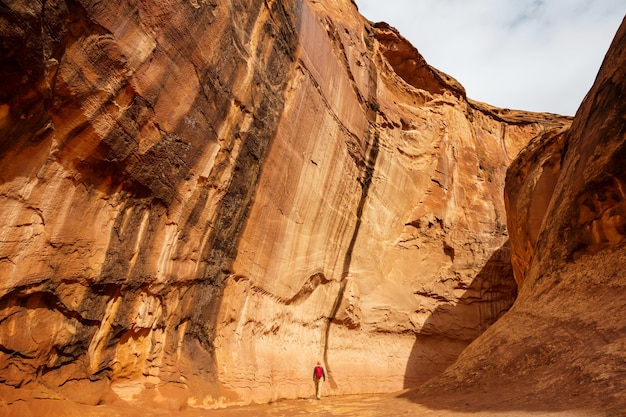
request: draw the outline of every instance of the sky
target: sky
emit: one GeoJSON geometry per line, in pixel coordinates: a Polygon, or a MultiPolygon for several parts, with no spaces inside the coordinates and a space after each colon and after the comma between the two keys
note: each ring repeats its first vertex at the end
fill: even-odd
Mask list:
{"type": "Polygon", "coordinates": [[[430,65],[457,79],[465,88],[469,98],[503,108],[556,113],[573,116],[593,83],[610,44],[626,13],[626,0],[355,0],[362,15],[374,22],[384,21],[394,27],[416,47],[430,65]]]}

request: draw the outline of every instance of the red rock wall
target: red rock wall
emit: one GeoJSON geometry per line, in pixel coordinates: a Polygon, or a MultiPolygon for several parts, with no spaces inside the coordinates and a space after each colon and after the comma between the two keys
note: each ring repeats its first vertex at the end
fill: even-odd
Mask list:
{"type": "Polygon", "coordinates": [[[515,278],[518,286],[522,286],[530,262],[535,253],[535,249],[544,221],[549,221],[546,217],[548,208],[553,196],[554,189],[559,178],[564,150],[565,140],[568,128],[551,130],[534,138],[528,146],[523,149],[519,157],[513,161],[509,168],[506,180],[505,201],[508,223],[508,228],[512,249],[511,261],[515,278]]]}
{"type": "Polygon", "coordinates": [[[568,118],[500,109],[466,99],[462,85],[427,65],[416,49],[387,25],[370,25],[349,1],[173,1],[121,3],[114,7],[91,1],[62,0],[42,3],[17,2],[3,10],[0,80],[0,211],[4,219],[0,231],[0,379],[6,386],[43,389],[46,396],[96,404],[121,399],[129,402],[166,401],[167,407],[206,406],[311,395],[310,368],[319,358],[329,373],[328,394],[398,390],[416,384],[438,373],[508,308],[515,298],[502,193],[506,168],[516,154],[536,134],[569,125],[568,118]]]}
{"type": "Polygon", "coordinates": [[[626,22],[623,22],[609,49],[593,86],[581,105],[569,130],[565,132],[549,132],[531,143],[512,164],[507,177],[506,192],[513,265],[520,291],[515,304],[499,321],[474,342],[444,374],[424,386],[410,398],[431,405],[443,396],[451,407],[462,398],[480,408],[490,404],[490,410],[539,410],[562,411],[583,410],[586,415],[622,415],[625,405],[623,364],[625,360],[626,323],[623,312],[626,295],[624,264],[626,258],[625,195],[626,104],[623,95],[626,84],[626,22]]]}

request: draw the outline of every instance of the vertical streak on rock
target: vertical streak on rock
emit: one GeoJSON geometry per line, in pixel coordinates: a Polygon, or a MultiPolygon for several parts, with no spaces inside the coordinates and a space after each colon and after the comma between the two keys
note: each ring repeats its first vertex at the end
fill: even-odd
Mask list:
{"type": "MultiPolygon", "coordinates": [[[[232,126],[225,138],[221,152],[234,159],[232,175],[225,184],[219,178],[223,171],[216,167],[208,180],[202,180],[197,203],[193,207],[183,230],[194,227],[203,227],[203,252],[199,260],[204,266],[191,282],[158,284],[156,297],[181,292],[176,301],[178,309],[164,325],[175,344],[174,354],[180,361],[185,341],[196,341],[211,355],[214,333],[214,309],[219,306],[230,262],[236,257],[239,237],[253,200],[266,151],[274,135],[284,107],[284,92],[293,68],[298,26],[297,11],[292,2],[255,0],[251,2],[233,0],[229,18],[241,24],[220,42],[237,45],[223,52],[231,60],[233,77],[213,95],[199,95],[196,103],[201,112],[214,107],[213,122],[230,123],[225,114],[229,105],[243,106],[252,119],[250,127],[232,126]],[[238,72],[250,71],[241,98],[229,88],[238,72]],[[216,213],[209,223],[197,225],[197,215],[207,204],[217,205],[216,213]],[[225,188],[222,199],[210,201],[208,187],[225,188]],[[262,42],[249,41],[255,36],[271,38],[262,42]],[[235,146],[239,152],[233,157],[235,146]]],[[[102,295],[91,289],[76,309],[98,316],[99,325],[83,355],[87,355],[90,374],[104,375],[110,371],[111,356],[115,355],[115,347],[132,327],[135,317],[134,304],[140,285],[155,283],[155,273],[150,256],[159,245],[160,233],[172,206],[177,203],[179,186],[185,181],[211,135],[204,139],[182,134],[184,122],[172,127],[173,132],[158,131],[159,141],[144,152],[140,152],[137,140],[141,126],[140,114],[146,109],[152,115],[154,103],[133,92],[133,99],[118,122],[102,137],[94,154],[74,158],[68,150],[56,157],[62,161],[80,160],[80,164],[68,164],[68,170],[77,170],[88,187],[101,189],[103,184],[114,183],[104,191],[118,197],[119,208],[110,231],[111,236],[96,284],[108,288],[102,295]]],[[[75,8],[76,37],[82,41],[93,33],[108,32],[91,21],[92,9],[86,10],[79,2],[67,0],[68,5],[75,8]]],[[[107,68],[117,68],[112,58],[102,52],[99,44],[84,54],[95,53],[93,69],[103,79],[115,78],[106,73],[107,68]]],[[[218,66],[211,68],[197,64],[196,71],[202,84],[213,83],[228,72],[218,66]]],[[[87,99],[57,92],[57,96],[78,107],[87,99]]],[[[70,85],[93,87],[88,81],[81,78],[70,85]]],[[[73,134],[66,141],[82,142],[86,139],[73,134]]],[[[117,47],[112,43],[106,47],[117,57],[117,47]]],[[[174,42],[176,38],[166,30],[163,35],[174,42]]],[[[75,130],[90,128],[86,122],[75,130]]],[[[117,98],[121,88],[110,95],[117,98]]],[[[57,49],[69,48],[65,43],[57,49]]],[[[66,43],[77,42],[71,37],[66,43]]],[[[57,105],[54,110],[68,107],[57,105]]]]}
{"type": "Polygon", "coordinates": [[[106,307],[106,309],[99,328],[93,337],[88,348],[89,367],[89,371],[93,374],[99,371],[102,351],[111,330],[112,321],[116,314],[122,300],[119,289],[111,297],[106,307]]]}
{"type": "Polygon", "coordinates": [[[254,108],[249,109],[254,116],[248,131],[235,133],[240,142],[240,149],[235,160],[233,172],[225,194],[219,203],[208,237],[203,258],[206,262],[201,279],[208,287],[208,291],[204,291],[188,330],[211,353],[219,307],[221,303],[226,280],[230,276],[232,263],[237,255],[237,247],[251,208],[257,188],[266,152],[275,134],[285,103],[284,91],[294,65],[297,42],[299,1],[295,2],[292,12],[282,0],[258,2],[258,8],[266,7],[269,18],[263,19],[263,13],[259,12],[255,21],[249,24],[248,33],[256,32],[254,26],[262,26],[262,31],[270,32],[274,42],[271,48],[257,50],[258,60],[265,60],[266,73],[256,67],[251,69],[254,73],[250,78],[250,92],[253,101],[260,100],[259,104],[253,103],[254,108]]]}
{"type": "MultiPolygon", "coordinates": [[[[328,353],[331,324],[335,319],[343,300],[345,288],[347,283],[346,279],[349,274],[353,251],[355,246],[361,225],[364,206],[367,199],[373,176],[379,151],[379,135],[376,128],[376,117],[378,109],[378,103],[376,95],[377,91],[377,73],[375,65],[370,58],[369,63],[370,84],[368,101],[362,104],[368,106],[366,111],[369,121],[368,129],[371,130],[366,134],[365,153],[364,161],[354,161],[358,164],[363,164],[362,175],[359,180],[361,187],[361,194],[356,212],[356,221],[352,236],[344,258],[341,279],[339,289],[334,303],[327,321],[323,338],[323,356],[331,384],[334,384],[334,382],[328,360],[328,353]]],[[[367,44],[370,52],[373,56],[374,50],[371,38],[367,44]]]]}

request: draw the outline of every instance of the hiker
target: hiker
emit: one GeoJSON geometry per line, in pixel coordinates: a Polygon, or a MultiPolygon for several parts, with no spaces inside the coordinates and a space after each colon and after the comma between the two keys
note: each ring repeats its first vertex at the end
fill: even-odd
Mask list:
{"type": "Polygon", "coordinates": [[[322,377],[325,382],[325,374],[324,369],[321,365],[319,361],[318,361],[316,366],[314,367],[313,374],[313,380],[315,384],[316,388],[316,397],[319,401],[321,397],[321,393],[322,377]]]}

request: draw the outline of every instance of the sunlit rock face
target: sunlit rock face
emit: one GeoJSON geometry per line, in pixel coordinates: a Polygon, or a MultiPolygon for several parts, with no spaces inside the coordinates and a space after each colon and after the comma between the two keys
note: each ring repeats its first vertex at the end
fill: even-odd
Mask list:
{"type": "MultiPolygon", "coordinates": [[[[60,1],[15,1],[1,10],[0,129],[0,371],[6,403],[28,395],[94,404],[121,401],[204,407],[311,395],[310,371],[318,359],[328,368],[327,394],[391,391],[415,385],[442,371],[459,353],[509,308],[518,293],[511,267],[503,193],[506,167],[531,138],[569,126],[568,118],[496,108],[469,100],[459,82],[429,66],[419,52],[388,25],[368,23],[350,0],[118,2],[60,1]]],[[[589,232],[588,246],[603,245],[589,232]]]]}
{"type": "Polygon", "coordinates": [[[547,406],[567,410],[595,408],[608,410],[605,415],[621,415],[626,405],[623,365],[626,360],[626,318],[623,313],[626,290],[624,267],[626,256],[626,119],[626,105],[623,94],[626,84],[626,24],[622,23],[607,54],[594,84],[581,105],[568,132],[551,131],[531,142],[511,165],[506,181],[506,200],[515,278],[520,285],[519,297],[511,309],[465,351],[454,366],[423,388],[415,398],[426,401],[436,395],[453,392],[467,394],[479,401],[486,401],[486,396],[499,398],[498,407],[509,409],[529,409],[547,406]]]}

